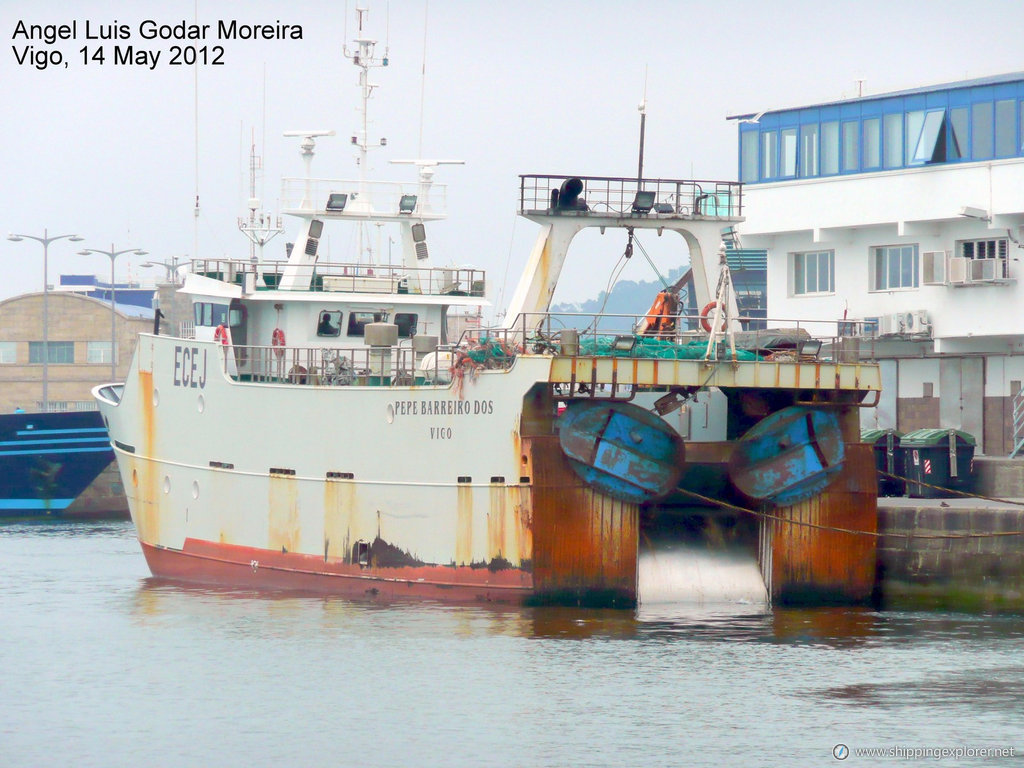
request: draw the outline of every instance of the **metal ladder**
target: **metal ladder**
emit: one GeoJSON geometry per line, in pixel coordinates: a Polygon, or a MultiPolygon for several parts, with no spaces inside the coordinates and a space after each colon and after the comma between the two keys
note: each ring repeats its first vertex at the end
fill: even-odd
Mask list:
{"type": "Polygon", "coordinates": [[[1012,398],[1013,429],[1012,438],[1014,446],[1009,455],[1010,459],[1016,457],[1024,448],[1024,388],[1021,388],[1012,398]]]}

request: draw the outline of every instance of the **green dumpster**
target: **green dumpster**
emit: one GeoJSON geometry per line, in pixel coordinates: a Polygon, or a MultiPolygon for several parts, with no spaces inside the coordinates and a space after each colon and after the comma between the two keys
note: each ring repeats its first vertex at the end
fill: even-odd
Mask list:
{"type": "Polygon", "coordinates": [[[878,495],[885,497],[905,496],[906,491],[904,459],[904,452],[900,449],[902,433],[892,429],[862,429],[861,434],[861,441],[873,445],[878,481],[878,495]]]}
{"type": "Polygon", "coordinates": [[[921,429],[904,434],[900,442],[907,482],[907,496],[919,498],[941,498],[955,495],[950,490],[966,491],[970,486],[973,474],[973,460],[976,442],[973,436],[959,430],[949,429],[921,429]]]}

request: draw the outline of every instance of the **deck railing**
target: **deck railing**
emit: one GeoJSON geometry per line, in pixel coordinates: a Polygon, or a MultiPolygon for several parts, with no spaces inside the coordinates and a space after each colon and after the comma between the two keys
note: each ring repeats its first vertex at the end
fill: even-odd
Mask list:
{"type": "MultiPolygon", "coordinates": [[[[232,346],[226,360],[228,372],[236,380],[253,383],[316,386],[405,386],[431,384],[444,385],[483,370],[508,370],[520,354],[588,357],[609,355],[614,357],[704,359],[709,334],[700,327],[704,317],[688,315],[674,316],[674,327],[657,334],[639,333],[646,316],[573,313],[540,313],[520,316],[510,327],[466,330],[457,342],[427,350],[415,350],[411,339],[392,347],[306,347],[232,346]]],[[[744,324],[761,323],[763,318],[736,318],[736,346],[740,359],[782,362],[856,364],[868,357],[858,340],[840,336],[841,321],[791,321],[784,327],[743,331],[744,324]]],[[[724,335],[719,340],[714,362],[731,361],[729,338],[724,335]]]]}
{"type": "MultiPolygon", "coordinates": [[[[635,350],[638,357],[643,346],[627,345],[628,339],[658,339],[676,344],[707,344],[711,318],[700,315],[682,314],[670,316],[660,324],[662,331],[655,333],[643,333],[647,315],[567,313],[536,313],[519,316],[512,325],[511,337],[523,342],[528,351],[568,354],[579,344],[595,347],[599,339],[619,339],[624,351],[635,350]]],[[[737,348],[754,352],[763,359],[817,359],[830,362],[855,363],[873,357],[874,346],[847,335],[848,325],[842,321],[815,321],[738,316],[733,322],[737,348]]],[[[724,333],[719,339],[718,346],[727,348],[730,340],[724,333]]],[[[496,334],[500,331],[481,329],[475,335],[496,334]]]]}
{"type": "Polygon", "coordinates": [[[534,212],[586,212],[596,215],[660,217],[716,217],[725,219],[742,217],[742,183],[732,181],[645,179],[614,177],[539,175],[520,175],[519,214],[534,212]]]}
{"type": "MultiPolygon", "coordinates": [[[[409,268],[402,265],[372,265],[343,262],[318,261],[309,271],[309,291],[360,293],[417,293],[423,295],[444,295],[484,297],[486,289],[486,274],[484,270],[472,268],[409,268]]],[[[234,259],[197,259],[192,261],[192,273],[240,285],[245,285],[245,274],[255,274],[256,266],[248,260],[234,259]]],[[[264,285],[255,284],[256,290],[277,289],[288,262],[268,261],[261,264],[259,269],[264,285]]]]}

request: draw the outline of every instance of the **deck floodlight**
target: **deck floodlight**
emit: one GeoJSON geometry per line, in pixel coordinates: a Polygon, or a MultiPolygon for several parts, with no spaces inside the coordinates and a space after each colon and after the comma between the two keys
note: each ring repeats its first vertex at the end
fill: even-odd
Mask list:
{"type": "Polygon", "coordinates": [[[399,214],[410,214],[415,210],[418,200],[417,195],[409,194],[403,194],[400,199],[399,208],[399,214]]]}
{"type": "Polygon", "coordinates": [[[636,195],[632,204],[632,213],[637,214],[648,214],[654,206],[655,200],[655,192],[643,190],[639,190],[636,195]]]}
{"type": "Polygon", "coordinates": [[[416,223],[411,228],[411,233],[414,243],[421,243],[425,241],[425,226],[421,223],[416,223]]]}
{"type": "Polygon", "coordinates": [[[812,339],[801,342],[799,349],[799,355],[802,357],[809,357],[816,358],[818,355],[822,346],[822,341],[818,339],[812,339]]]}
{"type": "Polygon", "coordinates": [[[331,211],[343,211],[346,205],[349,196],[345,193],[330,193],[326,206],[326,210],[331,211]]]}
{"type": "Polygon", "coordinates": [[[632,352],[633,349],[636,343],[636,338],[632,335],[620,335],[615,337],[611,345],[613,351],[624,352],[632,352]]]}
{"type": "Polygon", "coordinates": [[[675,212],[673,206],[669,203],[658,203],[653,206],[654,212],[660,214],[670,214],[675,212]]]}

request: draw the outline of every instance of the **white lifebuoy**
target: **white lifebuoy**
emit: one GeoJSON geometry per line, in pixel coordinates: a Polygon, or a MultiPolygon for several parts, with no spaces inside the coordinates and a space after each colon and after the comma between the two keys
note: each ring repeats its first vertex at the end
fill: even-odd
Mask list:
{"type": "Polygon", "coordinates": [[[272,344],[276,357],[279,359],[283,357],[285,352],[284,348],[286,343],[284,331],[279,328],[275,328],[272,333],[272,344]]]}
{"type": "Polygon", "coordinates": [[[214,334],[214,341],[219,341],[222,345],[227,346],[229,343],[229,334],[227,328],[223,325],[218,325],[214,334]]]}
{"type": "MultiPolygon", "coordinates": [[[[708,318],[712,310],[718,306],[717,301],[711,301],[703,308],[700,314],[700,323],[705,332],[711,332],[711,323],[708,318]]],[[[723,315],[722,319],[721,330],[725,330],[727,323],[726,319],[723,315]]]]}

